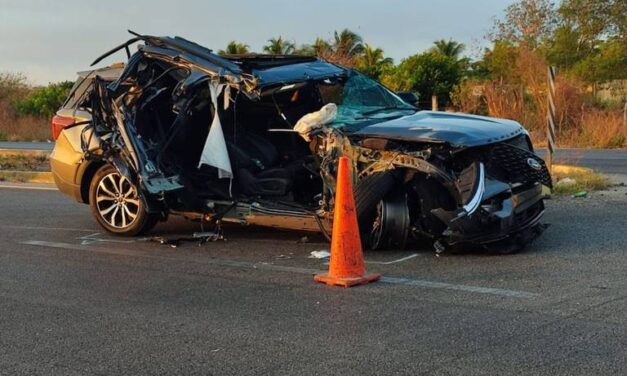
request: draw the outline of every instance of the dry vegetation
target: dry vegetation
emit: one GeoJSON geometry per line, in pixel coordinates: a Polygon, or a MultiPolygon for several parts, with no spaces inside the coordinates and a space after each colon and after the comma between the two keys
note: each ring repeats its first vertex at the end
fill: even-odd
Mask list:
{"type": "Polygon", "coordinates": [[[4,155],[0,155],[0,170],[9,171],[7,170],[16,171],[36,171],[41,172],[50,171],[49,156],[45,154],[37,155],[4,155]]]}
{"type": "Polygon", "coordinates": [[[20,182],[43,183],[53,183],[52,176],[50,172],[49,156],[47,154],[27,155],[17,154],[11,155],[3,153],[0,157],[0,182],[20,182]]]}
{"type": "Polygon", "coordinates": [[[73,83],[67,81],[49,84],[45,86],[35,87],[29,85],[26,76],[21,74],[0,72],[0,141],[46,141],[51,137],[50,130],[50,119],[66,98],[73,83]]]}
{"type": "MultiPolygon", "coordinates": [[[[545,81],[547,65],[542,59],[529,57],[535,53],[528,51],[519,55],[516,64],[517,72],[516,83],[500,80],[481,81],[469,79],[457,87],[452,96],[453,110],[516,120],[525,126],[530,132],[535,144],[542,146],[546,145],[547,82],[545,81]]],[[[619,148],[627,146],[627,130],[622,103],[605,103],[596,99],[591,85],[582,82],[573,77],[558,76],[556,83],[556,139],[559,147],[604,148],[619,148]]]]}
{"type": "Polygon", "coordinates": [[[0,141],[44,141],[50,139],[50,134],[49,119],[45,116],[30,114],[19,113],[16,109],[16,104],[33,93],[35,89],[27,84],[26,77],[20,74],[8,73],[4,73],[0,72],[0,141]]]}
{"type": "Polygon", "coordinates": [[[7,101],[0,100],[0,141],[45,141],[51,139],[50,130],[49,119],[40,116],[28,115],[22,115],[18,116],[7,101]]]}

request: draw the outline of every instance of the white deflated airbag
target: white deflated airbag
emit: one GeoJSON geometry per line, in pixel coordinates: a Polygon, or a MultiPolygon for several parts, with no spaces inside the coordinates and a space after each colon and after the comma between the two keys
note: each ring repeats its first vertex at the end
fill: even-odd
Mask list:
{"type": "Polygon", "coordinates": [[[337,115],[337,105],[333,103],[328,103],[319,110],[305,115],[299,119],[294,128],[306,141],[311,141],[310,135],[313,130],[320,128],[324,125],[333,121],[337,115]]]}
{"type": "Polygon", "coordinates": [[[218,169],[218,174],[219,178],[233,178],[232,170],[225,140],[219,116],[218,105],[218,97],[224,89],[225,85],[213,81],[209,83],[211,97],[215,112],[210,128],[209,133],[204,146],[198,166],[205,164],[212,166],[218,169]]]}

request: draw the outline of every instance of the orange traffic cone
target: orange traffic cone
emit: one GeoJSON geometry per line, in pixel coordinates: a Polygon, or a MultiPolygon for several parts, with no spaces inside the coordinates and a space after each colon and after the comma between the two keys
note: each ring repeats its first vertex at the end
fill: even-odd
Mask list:
{"type": "Polygon", "coordinates": [[[314,280],[325,284],[347,287],[368,283],[380,279],[380,274],[365,275],[365,268],[352,188],[352,179],[348,157],[340,157],[337,176],[334,217],[331,244],[329,272],[315,275],[314,280]]]}

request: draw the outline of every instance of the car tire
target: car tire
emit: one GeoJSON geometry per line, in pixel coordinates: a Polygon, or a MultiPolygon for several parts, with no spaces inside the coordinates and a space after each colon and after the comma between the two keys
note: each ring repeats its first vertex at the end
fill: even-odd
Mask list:
{"type": "Polygon", "coordinates": [[[136,187],[119,173],[115,167],[107,164],[101,167],[94,175],[91,181],[89,191],[89,204],[93,215],[99,224],[107,231],[116,235],[133,236],[143,233],[154,227],[161,217],[158,213],[147,213],[145,205],[136,187]]]}
{"type": "Polygon", "coordinates": [[[362,241],[362,245],[366,248],[370,248],[368,241],[377,212],[377,205],[391,190],[395,184],[395,178],[392,172],[382,172],[364,177],[355,184],[354,191],[355,207],[362,241]]]}
{"type": "Polygon", "coordinates": [[[413,186],[413,190],[416,195],[416,205],[419,210],[417,218],[421,228],[437,238],[446,230],[447,226],[432,213],[432,209],[443,208],[446,210],[455,210],[456,204],[446,190],[443,185],[434,179],[425,179],[424,176],[418,176],[414,179],[413,186]]]}

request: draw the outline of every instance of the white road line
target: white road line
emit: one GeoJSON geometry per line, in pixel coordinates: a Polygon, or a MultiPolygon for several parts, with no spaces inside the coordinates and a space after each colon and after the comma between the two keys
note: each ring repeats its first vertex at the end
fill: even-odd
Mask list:
{"type": "Polygon", "coordinates": [[[422,280],[418,280],[406,278],[382,277],[381,281],[385,283],[430,288],[451,290],[485,294],[497,295],[510,297],[523,298],[534,298],[540,296],[539,294],[529,292],[514,290],[475,286],[454,284],[422,280]]]}
{"type": "Polygon", "coordinates": [[[373,264],[388,265],[397,263],[409,260],[418,256],[418,254],[412,254],[410,255],[396,260],[384,262],[382,261],[370,261],[366,260],[365,263],[368,264],[373,264]]]}
{"type": "Polygon", "coordinates": [[[41,230],[64,231],[68,231],[93,232],[93,229],[89,229],[69,228],[49,227],[35,226],[29,226],[9,225],[0,225],[0,228],[13,229],[36,230],[41,230]]]}
{"type": "MultiPolygon", "coordinates": [[[[117,248],[99,248],[76,244],[33,240],[21,242],[21,244],[71,250],[85,251],[99,253],[151,258],[176,261],[201,263],[209,265],[221,266],[246,269],[264,270],[311,275],[323,272],[322,270],[280,265],[223,259],[213,259],[207,258],[200,261],[197,258],[193,259],[155,254],[150,252],[117,248]]],[[[501,296],[513,298],[536,298],[540,294],[523,291],[467,285],[462,285],[440,282],[393,277],[382,277],[381,282],[394,285],[402,285],[414,287],[457,291],[481,294],[501,296]]]]}
{"type": "Polygon", "coordinates": [[[0,189],[4,188],[5,189],[11,189],[32,190],[38,190],[53,191],[57,191],[59,190],[55,187],[35,186],[28,186],[22,185],[16,184],[18,185],[6,184],[0,184],[0,189]]]}

